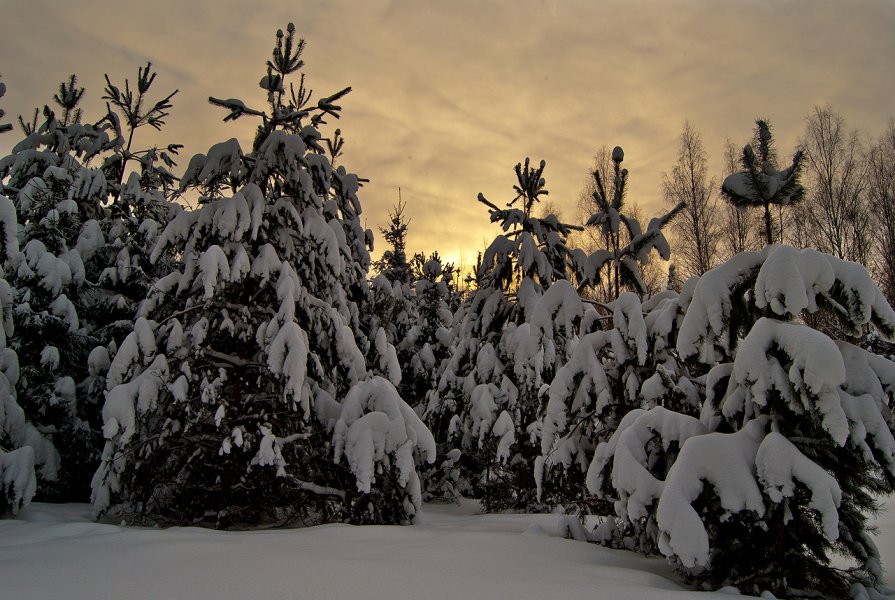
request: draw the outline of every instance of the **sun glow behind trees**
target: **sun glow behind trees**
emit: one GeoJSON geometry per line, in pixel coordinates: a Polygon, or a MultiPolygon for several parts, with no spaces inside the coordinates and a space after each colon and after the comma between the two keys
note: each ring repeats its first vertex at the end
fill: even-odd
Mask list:
{"type": "MultiPolygon", "coordinates": [[[[856,5],[826,2],[821,9],[804,0],[784,3],[733,3],[719,11],[714,1],[610,3],[517,1],[431,3],[403,0],[393,3],[340,0],[325,3],[302,1],[286,6],[273,0],[258,0],[249,12],[235,2],[124,2],[113,12],[100,0],[79,0],[78,9],[62,16],[50,3],[10,0],[4,3],[4,22],[12,24],[0,38],[0,56],[16,57],[0,67],[10,90],[3,100],[9,117],[31,114],[35,99],[49,98],[58,82],[77,72],[85,89],[85,117],[97,119],[104,72],[121,75],[150,60],[173,89],[181,89],[167,127],[170,138],[185,143],[185,159],[219,141],[217,116],[205,108],[208,93],[239,98],[257,56],[264,56],[270,28],[294,18],[308,37],[307,68],[315,90],[337,90],[350,83],[353,87],[341,125],[349,140],[344,158],[360,176],[372,180],[364,186],[364,225],[375,231],[384,222],[401,186],[414,224],[407,243],[411,254],[438,248],[470,265],[494,232],[468,200],[482,190],[505,189],[513,182],[507,168],[523,156],[542,157],[550,164],[552,196],[570,221],[594,153],[601,144],[620,145],[627,150],[631,193],[646,214],[655,214],[661,205],[661,175],[673,166],[681,122],[689,117],[702,134],[711,173],[721,178],[721,149],[729,136],[741,150],[756,116],[770,117],[781,149],[792,150],[802,132],[802,119],[814,104],[832,103],[857,130],[874,135],[884,130],[892,109],[885,99],[895,96],[895,82],[887,73],[895,57],[888,43],[895,7],[885,0],[863,0],[856,5]],[[328,44],[327,35],[350,29],[350,43],[328,44]],[[64,51],[49,53],[36,39],[54,40],[64,51]],[[538,22],[533,35],[520,35],[534,19],[538,22]],[[789,69],[771,69],[785,55],[789,69]],[[143,23],[163,23],[150,33],[143,23]],[[607,68],[608,60],[625,68],[607,68]]],[[[227,132],[248,148],[254,126],[240,119],[227,132]]],[[[0,137],[0,150],[4,155],[14,141],[0,137]]],[[[162,143],[169,138],[147,138],[148,143],[162,143]]]]}

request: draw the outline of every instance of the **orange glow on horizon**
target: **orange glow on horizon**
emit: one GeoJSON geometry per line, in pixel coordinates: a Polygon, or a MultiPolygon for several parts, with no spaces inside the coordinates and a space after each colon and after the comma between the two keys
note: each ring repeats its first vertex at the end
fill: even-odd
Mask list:
{"type": "MultiPolygon", "coordinates": [[[[63,15],[55,5],[14,0],[3,5],[8,29],[0,39],[0,56],[15,57],[2,67],[8,93],[1,101],[9,122],[50,100],[58,82],[76,72],[86,89],[85,112],[88,119],[102,110],[103,73],[118,81],[134,77],[137,66],[152,60],[159,90],[180,89],[166,127],[148,142],[183,143],[178,174],[193,155],[233,136],[250,144],[253,125],[246,120],[222,124],[223,112],[208,105],[207,97],[240,98],[253,107],[265,103],[258,86],[276,29],[292,19],[308,44],[304,57],[308,82],[318,98],[350,85],[355,90],[342,101],[342,119],[332,120],[323,131],[340,128],[347,142],[340,164],[370,180],[360,191],[364,224],[376,234],[375,259],[386,246],[379,233],[401,186],[409,218],[408,253],[437,251],[461,264],[474,265],[477,253],[500,232],[476,197],[479,192],[500,206],[512,198],[513,166],[526,158],[545,161],[549,197],[568,222],[576,222],[576,201],[588,175],[593,154],[601,145],[624,147],[630,176],[628,201],[640,205],[646,218],[662,209],[661,177],[674,163],[678,137],[685,118],[702,133],[713,175],[721,177],[721,148],[728,137],[739,147],[749,139],[756,116],[770,117],[781,153],[794,147],[804,127],[804,117],[814,105],[829,102],[858,130],[875,137],[892,115],[895,80],[890,75],[895,49],[889,42],[895,22],[895,4],[882,0],[862,2],[859,9],[847,3],[726,3],[721,10],[710,0],[687,2],[588,3],[497,0],[486,4],[409,2],[300,1],[287,9],[273,0],[254,2],[250,11],[239,9],[239,27],[234,27],[234,8],[209,1],[128,3],[126,20],[100,0],[84,0],[63,15]],[[51,40],[61,51],[50,51],[36,39],[51,40]],[[157,20],[151,35],[142,25],[157,20]],[[533,31],[532,15],[540,15],[533,31]]],[[[18,142],[16,132],[0,136],[0,152],[18,142]]]]}

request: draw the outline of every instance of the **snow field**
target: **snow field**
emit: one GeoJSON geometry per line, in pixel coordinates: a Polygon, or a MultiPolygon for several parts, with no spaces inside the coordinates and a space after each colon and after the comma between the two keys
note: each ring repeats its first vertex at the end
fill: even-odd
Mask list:
{"type": "MultiPolygon", "coordinates": [[[[93,523],[89,505],[54,505],[34,503],[16,520],[0,520],[0,577],[5,582],[0,597],[21,600],[42,600],[65,597],[69,600],[148,600],[188,598],[192,600],[238,600],[249,598],[411,600],[503,599],[530,600],[560,597],[571,600],[722,598],[728,595],[689,592],[674,582],[672,572],[664,561],[562,538],[563,518],[557,515],[479,515],[476,502],[466,501],[461,505],[426,505],[419,524],[411,526],[370,526],[328,525],[302,529],[230,532],[193,528],[148,529],[93,523]]],[[[884,528],[892,537],[889,548],[895,547],[895,518],[884,528]]]]}

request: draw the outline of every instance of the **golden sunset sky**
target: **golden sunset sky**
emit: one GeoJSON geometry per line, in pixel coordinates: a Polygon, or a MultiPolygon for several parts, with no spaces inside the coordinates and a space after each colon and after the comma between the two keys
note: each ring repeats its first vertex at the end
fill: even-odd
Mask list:
{"type": "MultiPolygon", "coordinates": [[[[740,146],[750,139],[756,116],[772,120],[781,157],[791,153],[804,127],[804,117],[814,105],[830,103],[863,133],[878,135],[895,112],[895,0],[792,1],[668,0],[615,2],[562,0],[381,0],[197,1],[1,0],[0,11],[0,69],[9,92],[1,101],[10,118],[49,101],[59,81],[76,72],[87,89],[84,105],[88,120],[100,117],[104,72],[117,82],[136,75],[136,68],[150,59],[160,74],[153,88],[159,93],[179,88],[167,126],[158,141],[184,143],[181,169],[193,154],[234,136],[250,147],[252,122],[221,123],[225,112],[207,104],[207,97],[238,98],[261,108],[264,98],[257,86],[277,29],[292,20],[309,44],[304,56],[310,86],[322,96],[352,85],[339,125],[348,142],[342,164],[372,181],[361,190],[366,226],[378,232],[401,187],[410,220],[409,249],[432,251],[469,262],[498,231],[475,198],[478,192],[501,204],[512,198],[513,166],[527,156],[548,162],[545,175],[551,199],[569,221],[597,147],[622,145],[630,175],[629,200],[643,205],[647,217],[661,208],[660,177],[672,167],[681,126],[688,118],[703,135],[712,171],[721,176],[721,149],[728,136],[740,146]]],[[[11,132],[0,138],[0,151],[6,152],[18,138],[11,132]]]]}

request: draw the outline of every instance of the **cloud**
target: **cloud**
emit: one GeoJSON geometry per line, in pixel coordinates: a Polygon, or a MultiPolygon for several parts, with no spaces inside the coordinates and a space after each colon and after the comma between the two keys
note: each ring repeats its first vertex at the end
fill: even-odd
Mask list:
{"type": "MultiPolygon", "coordinates": [[[[84,0],[65,12],[50,0],[9,0],[4,7],[5,30],[0,40],[0,55],[17,58],[2,66],[9,93],[3,100],[7,112],[14,115],[48,99],[58,81],[78,71],[98,112],[103,71],[118,79],[135,74],[136,66],[151,59],[159,72],[159,89],[180,88],[164,139],[186,143],[188,155],[234,135],[249,144],[252,124],[222,124],[222,114],[205,103],[208,95],[239,97],[249,102],[262,100],[257,85],[276,30],[292,19],[309,44],[305,56],[310,86],[324,94],[352,85],[339,126],[348,140],[344,164],[372,181],[363,189],[364,216],[374,232],[384,222],[400,186],[411,218],[409,249],[464,255],[468,261],[496,231],[475,196],[481,191],[495,202],[512,198],[513,166],[527,156],[547,161],[546,177],[552,200],[570,217],[596,148],[622,144],[631,176],[630,199],[645,205],[646,216],[660,210],[660,175],[671,168],[682,123],[687,118],[701,131],[715,171],[720,172],[722,143],[729,137],[739,146],[750,138],[755,117],[768,116],[775,125],[779,151],[788,155],[802,131],[805,115],[814,104],[832,103],[857,128],[876,135],[892,114],[895,80],[889,74],[895,59],[895,4],[884,0],[837,1],[697,0],[612,2],[588,0],[437,0],[307,0],[287,4],[272,1],[120,2],[111,11],[107,2],[84,0]]],[[[15,143],[8,133],[0,149],[15,143]]]]}

